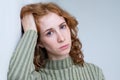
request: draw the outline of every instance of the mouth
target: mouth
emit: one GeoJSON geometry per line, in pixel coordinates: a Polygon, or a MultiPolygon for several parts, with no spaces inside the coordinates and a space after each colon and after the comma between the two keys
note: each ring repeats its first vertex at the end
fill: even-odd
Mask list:
{"type": "Polygon", "coordinates": [[[69,44],[66,44],[62,46],[58,49],[64,50],[68,48],[69,46],[69,44]]]}

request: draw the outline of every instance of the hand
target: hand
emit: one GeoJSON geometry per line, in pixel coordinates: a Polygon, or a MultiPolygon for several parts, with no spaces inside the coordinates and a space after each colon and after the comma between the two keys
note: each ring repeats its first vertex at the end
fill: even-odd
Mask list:
{"type": "Polygon", "coordinates": [[[25,14],[22,19],[23,20],[21,20],[24,31],[25,32],[29,30],[33,30],[37,31],[36,25],[34,19],[33,15],[30,13],[26,14],[25,14]]]}

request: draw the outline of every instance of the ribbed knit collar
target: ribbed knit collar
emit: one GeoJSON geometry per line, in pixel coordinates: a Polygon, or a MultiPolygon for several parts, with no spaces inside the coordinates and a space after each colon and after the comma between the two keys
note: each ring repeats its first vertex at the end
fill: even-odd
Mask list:
{"type": "Polygon", "coordinates": [[[48,60],[46,64],[46,68],[49,69],[57,70],[58,69],[64,69],[72,66],[73,65],[73,61],[72,61],[71,57],[66,58],[61,60],[48,60]]]}

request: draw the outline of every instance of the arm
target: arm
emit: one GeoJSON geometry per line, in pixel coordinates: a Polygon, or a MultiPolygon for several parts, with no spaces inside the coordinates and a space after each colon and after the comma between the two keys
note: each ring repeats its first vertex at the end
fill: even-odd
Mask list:
{"type": "Polygon", "coordinates": [[[30,77],[30,73],[31,75],[32,71],[36,70],[34,68],[33,61],[34,51],[37,39],[37,34],[34,21],[33,18],[33,16],[32,15],[29,15],[25,16],[22,20],[23,27],[25,32],[22,38],[18,44],[14,52],[10,62],[8,76],[8,80],[28,80],[30,77]]]}

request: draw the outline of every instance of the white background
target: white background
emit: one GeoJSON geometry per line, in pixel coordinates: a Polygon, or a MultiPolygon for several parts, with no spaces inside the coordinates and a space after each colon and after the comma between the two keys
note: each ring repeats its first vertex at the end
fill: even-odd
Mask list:
{"type": "Polygon", "coordinates": [[[97,65],[102,69],[105,76],[106,80],[120,80],[119,73],[120,75],[120,58],[120,41],[120,15],[120,1],[118,0],[55,0],[28,0],[30,1],[24,0],[10,0],[12,1],[7,0],[3,0],[1,1],[0,2],[0,80],[7,80],[7,74],[10,57],[12,56],[12,53],[16,45],[20,38],[21,34],[21,25],[19,16],[21,7],[26,4],[34,2],[45,1],[51,1],[55,2],[68,11],[74,16],[75,16],[79,23],[78,28],[79,26],[79,37],[83,45],[83,47],[82,49],[85,57],[85,61],[96,64],[97,65]]]}

